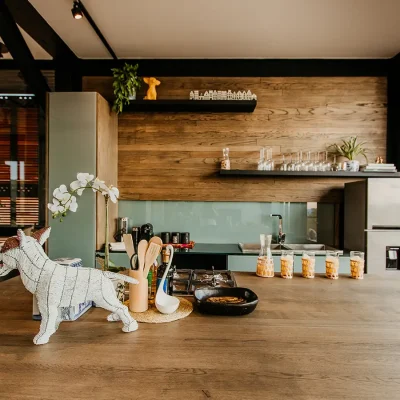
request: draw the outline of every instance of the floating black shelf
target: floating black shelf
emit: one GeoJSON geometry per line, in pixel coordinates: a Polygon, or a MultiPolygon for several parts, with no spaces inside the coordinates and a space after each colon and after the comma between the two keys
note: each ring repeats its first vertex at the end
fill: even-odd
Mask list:
{"type": "Polygon", "coordinates": [[[234,113],[248,113],[253,112],[257,104],[257,100],[153,100],[155,101],[147,100],[132,100],[129,105],[124,108],[124,112],[200,112],[221,113],[225,113],[229,112],[234,113]]]}
{"type": "Polygon", "coordinates": [[[305,178],[309,177],[310,178],[400,178],[400,173],[364,172],[357,172],[339,171],[335,172],[331,171],[325,172],[285,171],[269,171],[247,170],[220,170],[219,174],[222,176],[237,176],[272,177],[280,177],[284,178],[286,177],[291,178],[296,177],[305,178]]]}

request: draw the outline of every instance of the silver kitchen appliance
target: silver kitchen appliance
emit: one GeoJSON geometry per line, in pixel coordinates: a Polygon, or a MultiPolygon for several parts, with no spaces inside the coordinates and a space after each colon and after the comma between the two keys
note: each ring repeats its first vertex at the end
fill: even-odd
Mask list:
{"type": "Polygon", "coordinates": [[[400,179],[388,177],[389,178],[371,178],[360,181],[345,184],[344,199],[344,248],[348,250],[364,251],[366,255],[366,273],[383,274],[388,270],[400,270],[398,260],[400,245],[400,179]]]}

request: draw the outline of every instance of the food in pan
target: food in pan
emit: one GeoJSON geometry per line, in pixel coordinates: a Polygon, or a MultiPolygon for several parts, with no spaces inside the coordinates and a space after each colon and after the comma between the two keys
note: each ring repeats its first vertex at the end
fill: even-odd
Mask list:
{"type": "Polygon", "coordinates": [[[222,296],[218,297],[216,296],[212,296],[214,297],[210,297],[205,301],[213,303],[226,304],[241,304],[245,302],[245,299],[239,297],[229,296],[222,296]]]}

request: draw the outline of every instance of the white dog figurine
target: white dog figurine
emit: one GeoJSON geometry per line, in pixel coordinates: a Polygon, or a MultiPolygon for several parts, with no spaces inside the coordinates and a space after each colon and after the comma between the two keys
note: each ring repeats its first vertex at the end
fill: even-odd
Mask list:
{"type": "Polygon", "coordinates": [[[50,260],[44,251],[42,246],[49,236],[51,228],[44,228],[27,237],[22,230],[18,230],[17,236],[7,239],[0,251],[0,276],[5,276],[13,269],[18,269],[23,283],[27,290],[36,295],[42,319],[39,332],[32,341],[37,345],[47,343],[51,335],[56,332],[60,323],[59,312],[59,307],[69,307],[93,300],[97,307],[101,307],[112,312],[107,318],[108,321],[122,321],[124,325],[122,329],[125,332],[132,332],[138,328],[138,324],[130,315],[127,307],[118,301],[113,284],[109,278],[116,278],[137,285],[137,280],[121,274],[116,274],[91,268],[76,268],[60,265],[50,260]]]}

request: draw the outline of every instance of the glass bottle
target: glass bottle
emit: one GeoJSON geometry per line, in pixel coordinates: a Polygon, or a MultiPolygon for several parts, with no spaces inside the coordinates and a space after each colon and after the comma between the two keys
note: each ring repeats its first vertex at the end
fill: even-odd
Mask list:
{"type": "MultiPolygon", "coordinates": [[[[160,266],[158,267],[157,272],[157,283],[156,285],[157,291],[160,284],[165,271],[168,265],[170,257],[170,252],[167,248],[163,248],[162,253],[162,262],[160,266]]],[[[169,282],[168,275],[165,280],[163,291],[168,294],[169,286],[169,282]]]]}
{"type": "Polygon", "coordinates": [[[221,163],[221,169],[224,170],[230,170],[230,165],[229,152],[229,148],[224,148],[223,151],[223,159],[221,163]]]}
{"type": "Polygon", "coordinates": [[[257,168],[260,172],[260,170],[264,170],[265,154],[265,148],[261,148],[260,151],[260,157],[258,162],[258,166],[257,168]]]}

